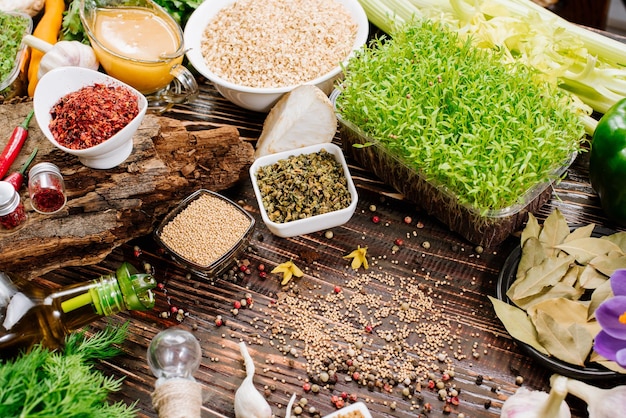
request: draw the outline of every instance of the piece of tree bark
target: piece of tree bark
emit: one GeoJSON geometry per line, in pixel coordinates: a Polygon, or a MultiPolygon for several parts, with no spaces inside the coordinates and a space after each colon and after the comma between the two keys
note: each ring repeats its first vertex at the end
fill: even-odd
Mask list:
{"type": "MultiPolygon", "coordinates": [[[[204,130],[189,131],[182,121],[148,114],[135,135],[133,152],[127,160],[117,167],[107,170],[95,170],[82,165],[77,158],[54,147],[44,136],[33,119],[29,128],[29,136],[11,171],[17,170],[36,146],[39,151],[33,164],[45,161],[56,164],[60,169],[66,184],[68,202],[60,212],[52,215],[43,215],[33,211],[25,187],[19,191],[30,219],[18,232],[0,234],[0,270],[29,278],[66,266],[94,264],[100,262],[115,248],[132,239],[151,233],[162,216],[188,195],[201,188],[220,191],[230,188],[245,177],[253,159],[254,147],[240,138],[236,127],[225,126],[204,130]]],[[[0,148],[4,146],[14,127],[20,123],[32,108],[32,102],[0,106],[0,148]]]]}

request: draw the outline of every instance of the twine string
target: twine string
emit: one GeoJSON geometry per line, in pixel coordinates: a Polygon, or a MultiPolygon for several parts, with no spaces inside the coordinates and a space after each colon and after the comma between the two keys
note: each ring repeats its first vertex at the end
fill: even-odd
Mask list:
{"type": "Polygon", "coordinates": [[[159,384],[151,395],[153,407],[157,411],[159,418],[200,418],[201,414],[202,398],[202,386],[197,382],[191,380],[179,378],[175,378],[166,380],[159,384]]]}

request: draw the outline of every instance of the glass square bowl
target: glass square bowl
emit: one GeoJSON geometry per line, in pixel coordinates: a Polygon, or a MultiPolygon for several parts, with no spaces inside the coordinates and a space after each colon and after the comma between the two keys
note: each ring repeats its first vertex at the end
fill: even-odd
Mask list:
{"type": "Polygon", "coordinates": [[[210,279],[215,278],[236,262],[247,248],[255,226],[255,219],[239,205],[218,193],[204,189],[200,189],[190,195],[166,215],[154,232],[154,238],[158,245],[168,252],[174,261],[200,277],[210,279]],[[206,257],[213,261],[201,262],[197,254],[206,255],[211,252],[215,253],[213,257],[206,257]],[[176,241],[174,237],[181,237],[185,240],[176,241]]]}

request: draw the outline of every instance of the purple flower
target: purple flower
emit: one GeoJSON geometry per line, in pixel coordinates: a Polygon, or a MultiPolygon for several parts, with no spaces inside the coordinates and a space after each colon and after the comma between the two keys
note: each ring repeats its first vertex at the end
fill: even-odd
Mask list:
{"type": "Polygon", "coordinates": [[[614,272],[609,279],[614,296],[606,300],[596,309],[595,314],[596,318],[602,329],[595,338],[594,345],[594,350],[603,357],[616,362],[622,367],[626,367],[626,269],[621,269],[614,272]]]}

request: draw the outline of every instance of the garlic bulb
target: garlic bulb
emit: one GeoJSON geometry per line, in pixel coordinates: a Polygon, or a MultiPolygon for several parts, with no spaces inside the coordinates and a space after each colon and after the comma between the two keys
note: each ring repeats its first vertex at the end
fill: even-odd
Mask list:
{"type": "Polygon", "coordinates": [[[55,68],[69,66],[74,66],[98,70],[99,63],[94,51],[90,46],[77,41],[60,41],[54,44],[51,44],[31,35],[26,35],[23,40],[28,45],[32,48],[42,51],[44,54],[39,64],[38,77],[39,79],[46,73],[55,68]]]}
{"type": "MultiPolygon", "coordinates": [[[[626,386],[617,386],[611,389],[602,389],[574,379],[569,378],[565,378],[568,391],[573,395],[579,398],[587,403],[589,418],[611,418],[616,416],[621,411],[626,410],[626,386]]],[[[554,375],[553,379],[557,377],[559,375],[554,375]]]]}
{"type": "Polygon", "coordinates": [[[567,395],[567,389],[566,378],[560,376],[551,381],[552,387],[549,394],[542,391],[533,391],[522,387],[518,389],[516,393],[508,398],[503,405],[500,416],[504,418],[571,418],[571,413],[569,408],[564,400],[567,395]]]}
{"type": "Polygon", "coordinates": [[[239,345],[241,353],[244,359],[244,363],[246,371],[246,377],[238,389],[235,394],[234,405],[235,414],[236,418],[270,418],[272,415],[271,407],[261,393],[257,391],[253,383],[255,368],[253,360],[250,355],[244,342],[240,342],[239,345]]]}

